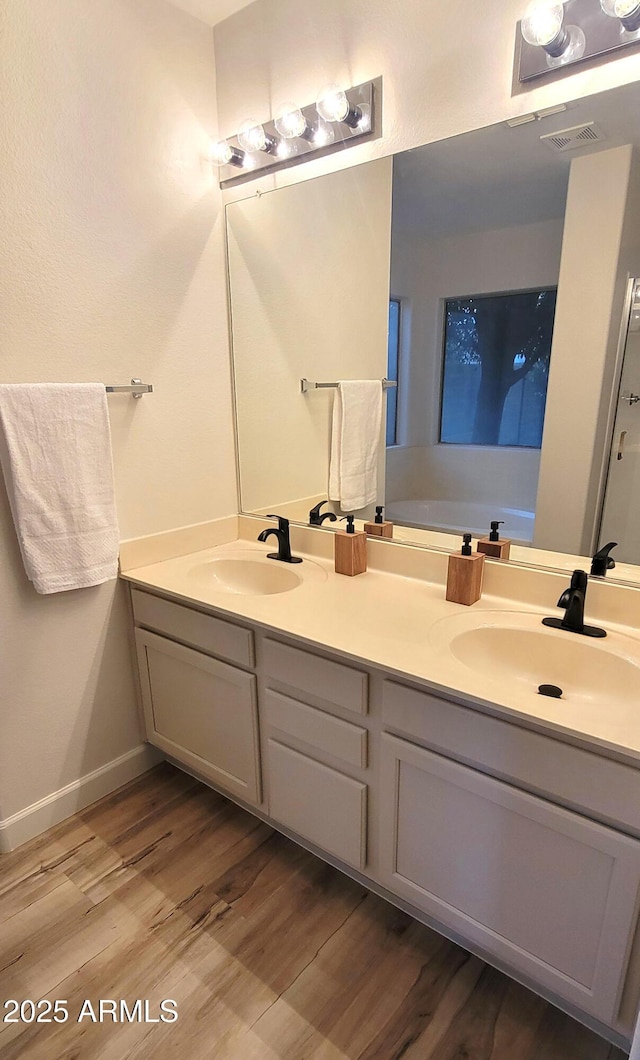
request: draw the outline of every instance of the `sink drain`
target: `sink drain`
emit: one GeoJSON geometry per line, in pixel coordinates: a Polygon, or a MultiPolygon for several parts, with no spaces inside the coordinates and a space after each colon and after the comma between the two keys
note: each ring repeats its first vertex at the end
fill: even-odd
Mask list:
{"type": "Polygon", "coordinates": [[[553,698],[562,698],[563,690],[558,686],[551,684],[541,684],[538,688],[538,693],[545,696],[553,698]]]}

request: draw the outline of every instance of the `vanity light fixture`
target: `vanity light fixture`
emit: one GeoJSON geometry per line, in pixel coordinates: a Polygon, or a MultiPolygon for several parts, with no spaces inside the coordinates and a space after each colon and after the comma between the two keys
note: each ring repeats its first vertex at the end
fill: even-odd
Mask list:
{"type": "Polygon", "coordinates": [[[316,102],[316,109],[321,118],[327,122],[336,123],[343,123],[352,129],[360,129],[364,130],[370,128],[370,114],[364,106],[360,106],[350,103],[344,90],[334,83],[324,87],[318,95],[316,102]]]}
{"type": "Polygon", "coordinates": [[[564,5],[553,0],[531,0],[521,24],[522,36],[527,43],[535,47],[541,47],[547,54],[547,64],[550,69],[572,62],[584,55],[586,40],[584,31],[577,25],[564,26],[564,5]]]}
{"type": "Polygon", "coordinates": [[[332,141],[334,137],[333,129],[324,121],[319,119],[314,123],[308,121],[300,108],[295,103],[285,102],[279,108],[274,123],[276,130],[284,140],[289,141],[300,139],[316,146],[323,146],[332,141]]]}
{"type": "Polygon", "coordinates": [[[262,123],[250,118],[243,122],[236,136],[212,145],[211,160],[221,167],[220,180],[221,187],[251,179],[262,173],[305,161],[311,157],[325,154],[380,135],[380,106],[382,78],[344,90],[336,85],[328,85],[319,94],[315,103],[302,107],[288,101],[279,107],[275,119],[262,123]],[[226,166],[234,167],[239,172],[233,173],[226,166]],[[376,129],[374,119],[379,123],[376,129]]]}
{"type": "Polygon", "coordinates": [[[238,141],[245,152],[250,153],[262,151],[272,155],[277,155],[278,141],[273,137],[266,134],[264,126],[252,119],[247,119],[242,123],[238,132],[238,141]]]}
{"type": "Polygon", "coordinates": [[[211,142],[209,150],[209,156],[212,163],[218,166],[229,165],[240,168],[246,168],[248,161],[246,154],[241,149],[230,144],[225,140],[211,142]]]}
{"type": "Polygon", "coordinates": [[[574,63],[590,59],[608,57],[620,49],[640,45],[640,0],[567,0],[566,4],[553,0],[532,0],[526,9],[520,24],[519,43],[516,52],[517,79],[522,83],[536,78],[561,73],[564,68],[574,63]]]}
{"type": "Polygon", "coordinates": [[[614,19],[618,19],[621,25],[621,32],[636,33],[640,28],[640,2],[637,0],[600,0],[600,4],[604,14],[614,19]]]}

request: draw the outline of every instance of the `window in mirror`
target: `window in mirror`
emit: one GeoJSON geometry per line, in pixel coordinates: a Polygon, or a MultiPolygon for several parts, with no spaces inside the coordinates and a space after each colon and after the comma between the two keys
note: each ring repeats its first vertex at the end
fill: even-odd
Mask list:
{"type": "MultiPolygon", "coordinates": [[[[391,298],[389,304],[388,337],[388,355],[387,380],[398,382],[398,372],[400,341],[401,299],[391,298]]],[[[388,388],[386,392],[387,396],[386,446],[393,446],[398,444],[397,436],[398,430],[397,420],[398,416],[398,386],[388,388]]]]}
{"type": "Polygon", "coordinates": [[[556,287],[531,291],[498,293],[445,300],[444,309],[444,349],[441,406],[440,443],[541,448],[556,295],[556,287]]]}

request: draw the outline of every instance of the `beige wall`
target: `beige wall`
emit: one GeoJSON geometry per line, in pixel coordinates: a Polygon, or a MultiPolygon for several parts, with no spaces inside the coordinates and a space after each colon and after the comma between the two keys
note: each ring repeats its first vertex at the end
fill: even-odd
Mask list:
{"type": "MultiPolygon", "coordinates": [[[[334,392],[326,389],[300,393],[300,379],[335,381],[344,378],[384,378],[387,366],[386,332],[389,283],[391,208],[391,159],[381,159],[364,166],[325,176],[309,184],[295,186],[230,204],[227,208],[230,280],[233,316],[233,358],[237,389],[237,418],[242,507],[245,512],[282,510],[282,505],[314,495],[327,497],[330,426],[334,392]]],[[[299,515],[305,519],[309,504],[299,515]]]]}
{"type": "MultiPolygon", "coordinates": [[[[236,506],[220,195],[202,158],[215,124],[215,81],[212,30],[160,0],[9,0],[0,11],[3,59],[0,69],[0,156],[2,163],[0,246],[0,378],[4,381],[79,381],[128,382],[133,374],[153,383],[156,393],[139,401],[116,395],[109,397],[120,533],[125,539],[230,513],[236,506]]],[[[140,745],[124,595],[116,583],[47,597],[38,596],[24,575],[4,490],[0,484],[0,601],[0,822],[140,745]]]]}
{"type": "Polygon", "coordinates": [[[611,394],[627,278],[640,272],[640,169],[633,149],[627,146],[575,159],[571,167],[545,423],[541,460],[534,545],[587,555],[594,547],[593,531],[604,465],[609,405],[600,395],[611,394]]]}

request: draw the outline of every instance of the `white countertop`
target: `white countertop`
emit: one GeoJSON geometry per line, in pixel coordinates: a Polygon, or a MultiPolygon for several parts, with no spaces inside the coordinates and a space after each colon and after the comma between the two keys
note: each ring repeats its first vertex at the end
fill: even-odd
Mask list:
{"type": "Polygon", "coordinates": [[[353,578],[335,574],[332,560],[302,553],[304,562],[293,568],[304,580],[292,591],[254,596],[220,591],[206,572],[209,561],[232,552],[262,557],[271,548],[241,540],[125,571],[122,576],[136,585],[221,613],[332,651],[354,661],[363,662],[501,715],[516,717],[537,728],[562,733],[587,746],[635,760],[640,760],[640,638],[634,629],[606,622],[607,638],[601,642],[541,626],[542,616],[560,614],[552,605],[545,609],[486,594],[471,608],[445,601],[444,585],[373,569],[353,578]],[[602,696],[603,681],[592,695],[573,696],[567,685],[562,699],[551,699],[537,693],[537,683],[556,683],[544,666],[526,681],[487,667],[483,671],[459,661],[448,646],[447,626],[500,625],[504,623],[530,629],[556,641],[579,641],[584,651],[612,653],[628,662],[624,697],[602,696]]]}

